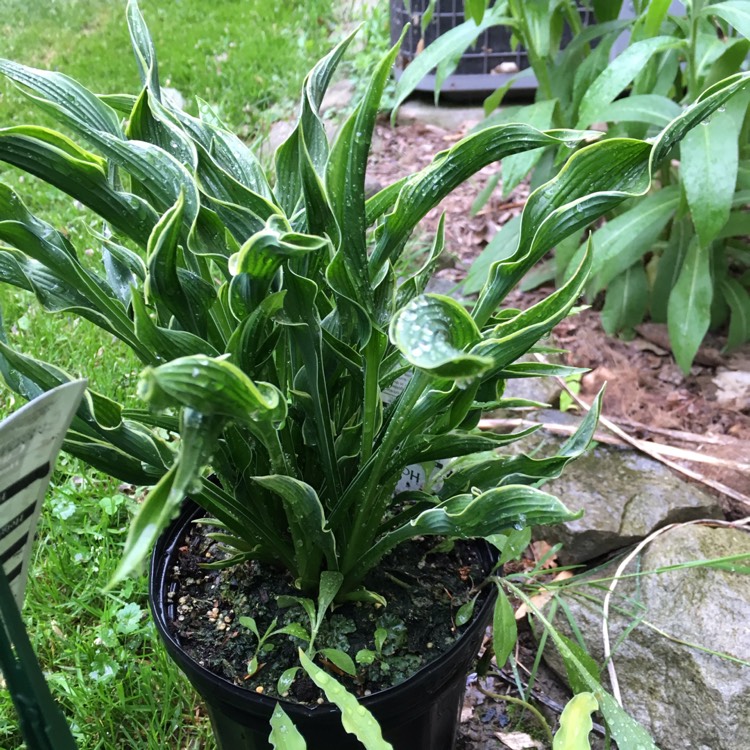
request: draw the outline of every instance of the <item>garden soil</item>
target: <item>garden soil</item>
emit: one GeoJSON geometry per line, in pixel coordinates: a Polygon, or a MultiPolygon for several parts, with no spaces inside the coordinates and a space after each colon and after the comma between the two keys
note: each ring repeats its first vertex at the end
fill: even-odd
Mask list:
{"type": "MultiPolygon", "coordinates": [[[[595,299],[591,308],[562,322],[554,332],[553,343],[566,351],[565,362],[590,369],[580,382],[580,397],[589,404],[603,384],[607,384],[602,413],[633,437],[660,443],[723,460],[722,466],[692,462],[683,465],[708,481],[717,481],[733,490],[735,497],[719,496],[728,519],[750,516],[750,504],[741,498],[750,496],[750,474],[746,471],[750,453],[750,345],[726,354],[723,350],[725,339],[720,335],[708,335],[688,376],[678,368],[671,353],[666,326],[649,323],[641,325],[630,340],[608,337],[601,327],[598,310],[603,300],[595,299]]],[[[497,188],[484,208],[472,216],[471,205],[498,167],[491,164],[455,191],[424,219],[415,244],[425,246],[433,236],[441,213],[446,212],[446,247],[443,264],[437,275],[443,290],[457,289],[472,263],[501,226],[521,211],[530,190],[524,183],[504,199],[497,188]]],[[[383,120],[376,128],[367,186],[370,193],[426,166],[436,152],[449,148],[466,134],[470,124],[453,132],[419,121],[392,127],[383,120]]],[[[545,747],[538,725],[530,714],[523,715],[510,704],[485,696],[472,676],[468,685],[458,744],[458,750],[479,750],[502,747],[545,747]]],[[[536,680],[533,696],[553,727],[569,694],[542,665],[536,680]]],[[[517,655],[522,683],[527,679],[537,653],[532,639],[522,628],[517,655]]],[[[525,310],[551,291],[552,287],[512,292],[505,304],[525,310]]],[[[493,692],[517,695],[513,676],[506,675],[506,680],[494,679],[493,692]]],[[[594,749],[602,746],[601,735],[591,736],[594,749]]]]}
{"type": "MultiPolygon", "coordinates": [[[[462,542],[447,544],[433,538],[421,538],[393,550],[364,581],[365,588],[385,597],[388,607],[376,602],[350,602],[340,605],[323,623],[314,643],[329,668],[350,692],[363,697],[397,684],[451,648],[492,591],[489,587],[479,588],[491,570],[489,551],[483,559],[477,544],[462,542]],[[368,658],[345,664],[327,649],[339,649],[352,656],[366,650],[368,658]]],[[[179,546],[169,582],[170,625],[186,653],[201,665],[235,685],[262,694],[310,705],[323,701],[323,694],[304,673],[297,674],[291,687],[277,693],[278,680],[287,669],[298,665],[297,646],[305,646],[311,626],[306,607],[314,614],[315,603],[309,599],[306,606],[289,572],[253,561],[212,569],[202,566],[228,559],[228,552],[206,535],[212,527],[201,524],[192,526],[179,546]]]]}

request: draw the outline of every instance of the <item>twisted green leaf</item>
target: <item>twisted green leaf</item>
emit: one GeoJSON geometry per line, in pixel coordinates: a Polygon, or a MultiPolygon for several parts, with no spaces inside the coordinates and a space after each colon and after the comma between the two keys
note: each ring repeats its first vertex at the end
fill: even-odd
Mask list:
{"type": "Polygon", "coordinates": [[[480,333],[471,317],[460,304],[451,298],[435,294],[427,294],[414,299],[397,313],[390,324],[390,337],[407,361],[420,369],[437,376],[466,379],[485,373],[494,364],[492,359],[467,353],[466,350],[479,340],[480,333]]]}
{"type": "Polygon", "coordinates": [[[253,478],[254,482],[278,495],[281,499],[285,508],[294,546],[298,574],[303,588],[314,586],[319,578],[320,561],[323,556],[330,570],[337,569],[336,540],[331,530],[327,525],[324,509],[316,492],[310,485],[288,476],[273,475],[253,478]]]}
{"type": "Polygon", "coordinates": [[[491,490],[475,496],[468,494],[455,496],[444,501],[435,507],[424,511],[404,525],[385,534],[356,562],[349,574],[355,580],[375,565],[389,551],[399,544],[413,537],[438,535],[464,539],[485,537],[515,528],[564,522],[579,518],[583,513],[572,513],[555,497],[531,487],[519,485],[509,485],[491,490]]]}
{"type": "Polygon", "coordinates": [[[380,727],[370,712],[350,693],[332,677],[314,664],[300,648],[299,653],[299,659],[305,671],[315,684],[324,691],[326,698],[340,709],[342,725],[347,732],[355,735],[364,746],[366,750],[393,750],[392,745],[383,740],[380,727]]]}
{"type": "Polygon", "coordinates": [[[281,706],[281,704],[277,703],[270,721],[271,729],[269,740],[275,750],[306,750],[306,744],[303,738],[281,706]]]}

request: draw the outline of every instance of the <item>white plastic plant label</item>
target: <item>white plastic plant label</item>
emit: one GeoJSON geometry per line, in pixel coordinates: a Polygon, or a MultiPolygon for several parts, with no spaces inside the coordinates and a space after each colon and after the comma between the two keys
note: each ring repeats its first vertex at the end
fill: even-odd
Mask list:
{"type": "Polygon", "coordinates": [[[18,607],[22,607],[33,541],[50,476],[65,435],[86,387],[86,380],[77,380],[60,386],[34,399],[0,423],[0,559],[18,607]]]}
{"type": "MultiPolygon", "coordinates": [[[[404,492],[422,490],[427,483],[427,479],[433,477],[436,472],[443,468],[445,462],[437,461],[428,465],[415,464],[405,467],[393,493],[398,494],[404,492]]],[[[382,400],[384,405],[390,405],[401,393],[409,382],[411,376],[407,373],[399,377],[387,388],[382,391],[382,400]]],[[[442,484],[442,482],[432,487],[433,490],[438,490],[442,484]]]]}

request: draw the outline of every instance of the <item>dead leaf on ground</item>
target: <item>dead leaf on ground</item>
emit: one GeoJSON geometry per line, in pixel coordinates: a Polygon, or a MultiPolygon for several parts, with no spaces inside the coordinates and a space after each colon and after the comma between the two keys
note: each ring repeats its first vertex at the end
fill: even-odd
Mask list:
{"type": "MultiPolygon", "coordinates": [[[[532,542],[531,547],[535,562],[545,558],[549,553],[552,548],[550,544],[543,540],[532,542]]],[[[548,556],[542,566],[542,569],[552,569],[557,567],[557,563],[558,557],[556,553],[548,556]]]]}
{"type": "MultiPolygon", "coordinates": [[[[553,596],[555,591],[542,587],[537,594],[531,597],[531,603],[539,610],[543,609],[553,596]]],[[[553,578],[552,582],[557,582],[569,579],[573,577],[573,573],[568,570],[561,572],[553,578]]],[[[519,607],[515,614],[515,620],[522,620],[528,613],[528,609],[526,605],[522,603],[519,607]]]]}
{"type": "Polygon", "coordinates": [[[735,371],[723,368],[719,368],[716,372],[713,382],[717,387],[716,400],[721,404],[728,404],[733,405],[744,404],[750,401],[750,371],[735,371]]]}
{"type": "Polygon", "coordinates": [[[513,750],[544,750],[544,746],[542,742],[534,739],[528,734],[519,732],[495,732],[496,736],[504,746],[513,750]]]}

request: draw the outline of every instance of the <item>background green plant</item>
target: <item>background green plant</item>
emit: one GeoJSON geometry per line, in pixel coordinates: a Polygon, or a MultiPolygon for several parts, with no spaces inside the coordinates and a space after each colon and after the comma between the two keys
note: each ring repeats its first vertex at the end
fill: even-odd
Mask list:
{"type": "MultiPolygon", "coordinates": [[[[650,137],[716,81],[747,66],[750,26],[750,4],[745,0],[728,0],[718,3],[688,2],[685,16],[669,14],[669,1],[651,0],[635,3],[636,18],[617,20],[622,3],[592,3],[597,23],[582,28],[575,2],[568,0],[529,2],[496,2],[484,15],[478,27],[473,19],[445,35],[453,38],[431,46],[406,71],[398,85],[396,101],[401,101],[430,67],[450,61],[483,28],[502,24],[512,29],[514,37],[528,52],[530,65],[539,83],[535,103],[494,112],[509,89],[506,85],[485,100],[488,117],[480,128],[513,119],[540,126],[584,127],[606,121],[608,136],[650,137]],[[626,27],[630,33],[630,45],[610,62],[612,45],[626,27]],[[573,41],[561,50],[561,32],[565,24],[574,31],[573,41]]],[[[726,326],[728,350],[750,339],[750,303],[747,242],[748,140],[747,95],[743,95],[686,137],[677,154],[668,155],[656,171],[653,192],[609,214],[607,223],[593,234],[594,262],[588,293],[591,298],[606,287],[602,322],[607,333],[629,332],[646,317],[667,323],[675,358],[686,373],[708,329],[726,326]]],[[[532,186],[549,177],[562,163],[554,149],[505,159],[502,178],[505,195],[533,169],[532,186]]],[[[513,252],[519,220],[512,220],[495,237],[467,277],[466,290],[476,292],[486,276],[488,264],[513,252]]],[[[570,237],[556,249],[556,256],[525,281],[527,287],[555,277],[559,283],[580,258],[579,235],[570,237]]],[[[480,208],[500,181],[499,171],[474,204],[480,208]]]]}

